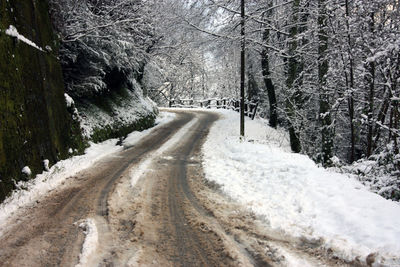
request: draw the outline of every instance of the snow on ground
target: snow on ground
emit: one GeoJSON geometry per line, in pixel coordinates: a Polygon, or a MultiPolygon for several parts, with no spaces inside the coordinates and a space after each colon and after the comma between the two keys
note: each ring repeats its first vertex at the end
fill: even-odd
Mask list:
{"type": "Polygon", "coordinates": [[[95,220],[89,218],[79,223],[79,229],[80,227],[83,231],[85,235],[85,239],[82,248],[81,253],[79,256],[79,263],[74,267],[81,267],[88,266],[89,261],[91,256],[93,255],[97,248],[98,244],[98,231],[96,225],[95,220]]]}
{"type": "Polygon", "coordinates": [[[43,49],[38,46],[33,42],[24,36],[19,33],[15,26],[11,25],[10,25],[8,29],[4,32],[8,35],[14,37],[30,46],[35,48],[41,51],[43,51],[43,49]]]}
{"type": "Polygon", "coordinates": [[[293,237],[304,237],[308,239],[322,239],[324,248],[333,250],[335,254],[345,259],[352,260],[359,256],[363,262],[370,253],[377,253],[376,261],[384,264],[400,266],[400,203],[387,200],[369,191],[359,182],[343,174],[336,173],[319,167],[305,155],[290,153],[287,135],[267,126],[267,122],[263,120],[246,120],[246,141],[239,141],[239,114],[232,111],[219,111],[225,119],[217,121],[212,128],[203,149],[206,178],[220,184],[224,192],[235,200],[245,205],[266,222],[273,229],[293,237]]]}
{"type": "Polygon", "coordinates": [[[89,148],[86,150],[84,155],[76,156],[59,162],[52,166],[49,170],[38,175],[33,179],[27,182],[20,182],[16,185],[18,189],[13,192],[11,196],[7,198],[4,202],[0,204],[0,230],[0,236],[7,223],[7,219],[20,208],[28,205],[34,202],[60,185],[69,177],[73,176],[80,171],[89,167],[95,162],[108,155],[122,150],[123,146],[117,146],[118,139],[111,139],[99,144],[91,143],[89,148]]]}
{"type": "MultiPolygon", "coordinates": [[[[18,189],[13,192],[11,196],[4,200],[4,202],[0,204],[0,236],[6,228],[9,217],[10,218],[18,209],[33,203],[63,183],[66,179],[91,166],[97,161],[105,157],[106,156],[123,150],[123,146],[117,146],[118,139],[111,139],[98,144],[91,143],[89,148],[86,150],[84,155],[76,156],[59,162],[52,166],[49,170],[38,175],[33,179],[27,182],[20,182],[16,185],[18,189]]],[[[166,124],[175,118],[173,114],[161,112],[159,117],[156,119],[157,126],[147,130],[143,131],[145,133],[134,132],[129,135],[127,140],[124,144],[125,147],[127,144],[131,145],[139,141],[144,135],[149,134],[156,128],[166,124]]],[[[27,172],[29,168],[27,165],[23,170],[27,172]]]]}
{"type": "Polygon", "coordinates": [[[376,193],[388,199],[400,200],[400,182],[399,178],[400,174],[395,165],[400,164],[400,154],[396,154],[391,142],[386,145],[386,148],[378,154],[373,155],[367,159],[361,159],[354,162],[350,165],[343,163],[338,159],[334,162],[335,166],[331,168],[337,172],[346,173],[353,176],[368,188],[368,190],[376,193]]]}

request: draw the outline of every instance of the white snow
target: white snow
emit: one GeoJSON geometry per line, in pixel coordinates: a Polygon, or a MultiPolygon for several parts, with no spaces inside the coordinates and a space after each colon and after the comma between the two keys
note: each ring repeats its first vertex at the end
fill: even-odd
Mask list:
{"type": "Polygon", "coordinates": [[[72,107],[70,106],[74,105],[74,101],[66,92],[64,95],[67,106],[68,107],[72,107]]]}
{"type": "MultiPolygon", "coordinates": [[[[8,221],[19,209],[27,206],[35,202],[60,185],[67,180],[67,178],[74,176],[79,172],[91,166],[97,161],[113,153],[116,153],[123,150],[123,146],[117,146],[118,139],[111,139],[98,144],[91,143],[89,148],[86,149],[84,155],[76,156],[70,158],[59,162],[52,166],[49,170],[38,175],[33,179],[27,182],[20,181],[17,185],[18,189],[12,192],[11,196],[5,199],[0,205],[0,234],[1,236],[9,224],[8,221]]],[[[173,115],[162,112],[157,120],[159,124],[155,127],[152,128],[153,130],[157,127],[164,125],[173,119],[173,115]]],[[[132,138],[131,143],[136,142],[145,135],[136,134],[135,131],[132,136],[137,135],[135,142],[132,138]]],[[[29,173],[30,169],[26,166],[22,171],[25,171],[29,173]]],[[[152,130],[146,130],[146,134],[151,134],[152,130]]]]}
{"type": "Polygon", "coordinates": [[[79,267],[83,267],[88,266],[90,258],[93,255],[97,248],[98,244],[98,231],[94,220],[89,218],[79,223],[79,229],[80,227],[83,231],[85,235],[85,239],[82,248],[81,253],[79,256],[79,263],[74,266],[79,267]]]}
{"type": "Polygon", "coordinates": [[[30,168],[28,167],[30,166],[25,166],[21,171],[22,173],[28,176],[30,176],[32,173],[30,168]]]}
{"type": "Polygon", "coordinates": [[[376,262],[392,265],[400,265],[400,203],[387,200],[367,190],[361,183],[343,174],[336,173],[319,167],[305,155],[291,153],[286,135],[267,126],[267,122],[262,120],[246,120],[246,141],[239,141],[239,114],[232,111],[219,111],[225,118],[217,121],[212,128],[203,149],[206,178],[220,184],[227,195],[246,206],[265,221],[272,229],[293,237],[304,237],[310,239],[321,239],[325,248],[331,248],[338,256],[351,260],[359,256],[363,262],[370,253],[377,253],[376,262]]]}
{"type": "Polygon", "coordinates": [[[50,160],[46,159],[44,160],[43,161],[43,167],[45,171],[49,171],[49,161],[50,160]]]}
{"type": "Polygon", "coordinates": [[[43,49],[38,46],[33,42],[27,38],[20,34],[19,33],[15,26],[11,25],[10,25],[8,29],[5,32],[6,34],[10,36],[15,37],[19,40],[29,45],[30,46],[35,48],[41,51],[43,51],[43,49]]]}

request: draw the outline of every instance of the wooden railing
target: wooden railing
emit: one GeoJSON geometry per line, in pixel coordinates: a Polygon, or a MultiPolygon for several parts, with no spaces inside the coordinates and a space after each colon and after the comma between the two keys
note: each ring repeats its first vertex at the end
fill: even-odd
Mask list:
{"type": "MultiPolygon", "coordinates": [[[[240,110],[240,101],[235,99],[227,98],[220,99],[208,99],[204,100],[184,99],[169,99],[169,107],[182,108],[209,108],[226,109],[233,110],[239,112],[240,110]]],[[[245,106],[244,111],[245,115],[253,119],[257,113],[258,102],[254,102],[245,100],[245,106]]]]}

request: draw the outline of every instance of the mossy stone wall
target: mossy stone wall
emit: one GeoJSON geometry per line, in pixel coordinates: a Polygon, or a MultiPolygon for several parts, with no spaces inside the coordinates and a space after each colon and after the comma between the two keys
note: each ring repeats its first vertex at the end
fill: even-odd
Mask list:
{"type": "Polygon", "coordinates": [[[53,163],[68,156],[68,148],[83,148],[79,125],[73,121],[71,115],[67,110],[64,95],[64,85],[61,67],[57,58],[58,46],[49,17],[47,0],[2,0],[0,4],[0,156],[0,202],[14,187],[14,181],[30,178],[22,176],[21,169],[25,166],[29,166],[34,174],[41,172],[43,168],[43,160],[47,159],[53,163]],[[18,32],[45,50],[39,50],[5,34],[10,25],[15,26],[18,32]],[[51,50],[44,49],[51,46],[51,50]]]}

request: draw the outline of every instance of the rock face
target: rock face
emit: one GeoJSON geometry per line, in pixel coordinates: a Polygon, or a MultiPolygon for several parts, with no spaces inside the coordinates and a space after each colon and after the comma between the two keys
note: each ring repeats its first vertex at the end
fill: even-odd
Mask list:
{"type": "Polygon", "coordinates": [[[58,46],[49,18],[47,0],[5,0],[0,2],[0,159],[0,202],[14,187],[14,182],[23,179],[29,179],[20,171],[28,165],[34,175],[44,169],[43,161],[47,159],[52,163],[67,157],[69,149],[82,148],[83,144],[81,137],[79,125],[73,121],[70,113],[67,108],[64,95],[64,85],[61,67],[57,58],[58,46]],[[20,34],[20,38],[15,37],[7,29],[14,29],[20,34]],[[37,45],[41,50],[29,44],[26,40],[30,41],[37,45]]]}

